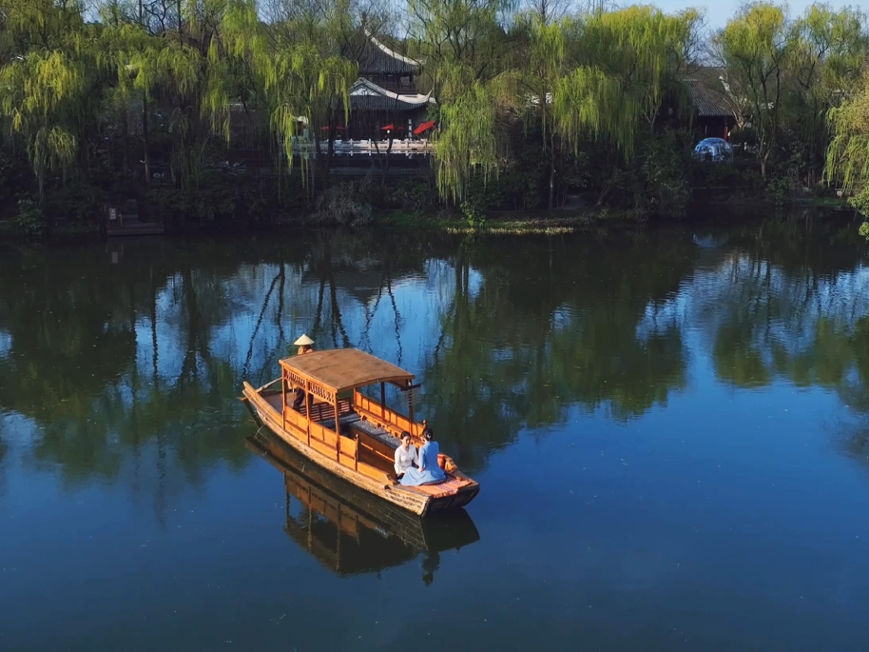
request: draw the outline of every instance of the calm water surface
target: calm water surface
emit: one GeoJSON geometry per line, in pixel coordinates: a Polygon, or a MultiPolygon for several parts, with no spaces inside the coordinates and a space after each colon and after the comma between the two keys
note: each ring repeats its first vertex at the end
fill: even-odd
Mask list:
{"type": "Polygon", "coordinates": [[[517,649],[856,650],[869,648],[869,259],[853,225],[771,219],[747,225],[525,238],[469,238],[365,233],[245,238],[215,242],[119,241],[97,246],[3,247],[0,251],[0,648],[7,650],[419,649],[517,649]],[[302,331],[314,336],[320,348],[355,346],[400,364],[423,382],[416,412],[431,422],[442,445],[484,488],[465,513],[432,522],[407,521],[317,477],[256,429],[238,398],[242,378],[261,384],[277,375],[276,361],[302,331]]]}

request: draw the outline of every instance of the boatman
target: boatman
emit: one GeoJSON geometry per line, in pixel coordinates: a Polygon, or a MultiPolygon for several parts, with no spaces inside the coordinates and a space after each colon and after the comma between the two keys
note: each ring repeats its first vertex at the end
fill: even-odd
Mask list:
{"type": "MultiPolygon", "coordinates": [[[[313,351],[314,342],[307,334],[303,334],[293,342],[293,345],[298,346],[297,355],[302,355],[313,351]]],[[[295,395],[293,403],[293,407],[295,410],[300,411],[304,403],[304,391],[302,387],[297,387],[295,390],[295,395]]]]}
{"type": "Polygon", "coordinates": [[[314,342],[307,334],[303,334],[293,342],[293,345],[298,346],[298,350],[297,354],[300,355],[313,351],[314,342]]]}

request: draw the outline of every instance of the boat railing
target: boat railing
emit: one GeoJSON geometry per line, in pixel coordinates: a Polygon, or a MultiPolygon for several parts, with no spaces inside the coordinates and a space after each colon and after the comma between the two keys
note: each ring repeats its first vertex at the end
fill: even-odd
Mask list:
{"type": "Polygon", "coordinates": [[[293,409],[292,407],[285,405],[283,409],[284,426],[285,428],[289,425],[293,426],[305,433],[307,429],[308,420],[305,415],[293,409]]]}
{"type": "Polygon", "coordinates": [[[339,462],[345,466],[356,469],[358,468],[358,440],[355,438],[352,439],[348,437],[338,437],[339,455],[339,462]]]}
{"type": "MultiPolygon", "coordinates": [[[[324,402],[316,402],[311,404],[310,409],[308,413],[311,420],[323,423],[330,422],[334,425],[334,420],[335,410],[334,405],[324,402]]],[[[339,417],[343,418],[353,412],[349,399],[344,398],[338,401],[339,417]]],[[[301,412],[305,414],[305,408],[303,404],[301,412]]]]}
{"type": "Polygon", "coordinates": [[[309,437],[311,446],[326,455],[330,455],[337,460],[340,456],[338,447],[339,437],[334,431],[326,428],[315,422],[309,422],[309,437]]]}
{"type": "Polygon", "coordinates": [[[354,407],[359,414],[372,421],[397,437],[402,431],[407,431],[414,435],[420,435],[419,426],[403,415],[385,406],[356,390],[354,394],[354,407]]]}
{"type": "Polygon", "coordinates": [[[284,406],[284,413],[285,429],[287,424],[295,426],[296,437],[304,441],[310,446],[320,452],[331,457],[348,468],[358,469],[358,437],[339,436],[334,429],[334,419],[322,424],[314,420],[307,419],[305,415],[288,406],[284,406]]]}

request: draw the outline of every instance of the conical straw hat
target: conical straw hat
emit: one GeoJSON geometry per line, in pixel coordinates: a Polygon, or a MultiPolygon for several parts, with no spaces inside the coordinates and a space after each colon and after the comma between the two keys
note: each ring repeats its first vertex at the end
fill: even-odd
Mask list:
{"type": "Polygon", "coordinates": [[[314,340],[311,339],[307,334],[303,334],[297,339],[293,343],[293,345],[300,346],[307,345],[309,346],[314,344],[314,340]]]}

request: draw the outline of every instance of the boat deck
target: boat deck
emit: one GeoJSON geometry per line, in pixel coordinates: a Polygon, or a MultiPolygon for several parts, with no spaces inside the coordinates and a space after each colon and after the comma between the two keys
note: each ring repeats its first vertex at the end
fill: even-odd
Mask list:
{"type": "MultiPolygon", "coordinates": [[[[349,400],[343,398],[339,403],[339,411],[342,436],[352,438],[356,435],[376,441],[393,450],[400,446],[400,440],[382,428],[362,417],[352,409],[349,400]]],[[[382,469],[386,472],[392,472],[392,461],[386,458],[383,453],[379,453],[366,447],[359,447],[359,460],[382,469]]],[[[312,406],[311,413],[312,419],[328,429],[334,429],[334,409],[327,403],[317,403],[312,406]]],[[[263,393],[263,397],[277,414],[281,414],[282,404],[282,397],[280,392],[263,393]]],[[[305,412],[303,407],[301,414],[305,412]]]]}

